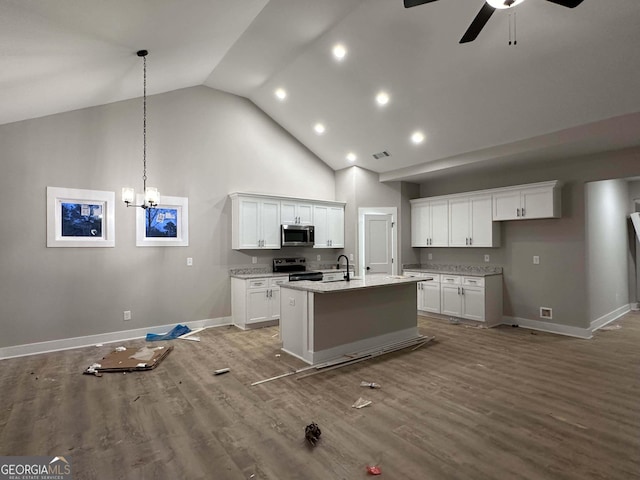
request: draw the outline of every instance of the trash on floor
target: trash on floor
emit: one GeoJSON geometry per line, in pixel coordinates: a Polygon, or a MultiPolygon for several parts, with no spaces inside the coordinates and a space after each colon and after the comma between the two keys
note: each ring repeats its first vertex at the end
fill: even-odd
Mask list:
{"type": "Polygon", "coordinates": [[[367,466],[367,473],[373,475],[381,475],[381,470],[379,466],[367,466]]]}
{"type": "Polygon", "coordinates": [[[126,349],[126,347],[122,346],[120,346],[115,348],[115,351],[119,352],[127,350],[126,349]]]}
{"type": "Polygon", "coordinates": [[[352,406],[354,408],[359,409],[367,406],[371,404],[372,402],[373,401],[363,399],[361,396],[352,406]]]}
{"type": "Polygon", "coordinates": [[[315,446],[319,440],[321,435],[321,431],[316,423],[311,423],[305,427],[305,437],[307,441],[308,441],[310,445],[315,446]]]}
{"type": "Polygon", "coordinates": [[[373,389],[381,388],[380,387],[380,385],[374,382],[371,382],[361,381],[360,386],[363,387],[367,387],[373,389]]]}
{"type": "Polygon", "coordinates": [[[617,324],[613,325],[608,325],[601,328],[599,329],[605,331],[609,331],[618,330],[622,328],[621,325],[617,324]]]}
{"type": "Polygon", "coordinates": [[[173,349],[173,346],[165,347],[158,347],[153,349],[149,349],[145,346],[132,355],[130,351],[119,351],[115,350],[104,357],[100,361],[93,364],[83,371],[83,374],[88,374],[98,376],[105,372],[116,372],[145,371],[154,369],[173,349]],[[142,363],[140,360],[140,355],[146,359],[142,363]],[[147,358],[150,350],[151,356],[147,358]]]}
{"type": "Polygon", "coordinates": [[[146,333],[146,341],[153,341],[170,340],[175,339],[192,331],[188,326],[178,324],[171,330],[165,334],[146,333]]]}
{"type": "Polygon", "coordinates": [[[231,370],[228,368],[223,368],[214,371],[214,375],[220,375],[226,373],[227,373],[231,370]]]}

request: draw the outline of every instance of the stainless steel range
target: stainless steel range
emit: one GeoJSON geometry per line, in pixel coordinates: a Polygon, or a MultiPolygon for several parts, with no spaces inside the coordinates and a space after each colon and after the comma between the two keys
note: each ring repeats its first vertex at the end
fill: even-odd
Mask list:
{"type": "Polygon", "coordinates": [[[303,280],[320,281],[324,278],[322,272],[312,271],[306,271],[306,259],[303,257],[293,257],[289,258],[273,258],[273,273],[289,273],[289,281],[299,281],[303,280]]]}

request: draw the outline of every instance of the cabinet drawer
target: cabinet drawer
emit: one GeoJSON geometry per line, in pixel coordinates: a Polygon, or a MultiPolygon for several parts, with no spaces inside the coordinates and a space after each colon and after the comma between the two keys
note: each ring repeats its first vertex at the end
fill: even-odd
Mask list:
{"type": "Polygon", "coordinates": [[[485,285],[485,281],[483,277],[464,277],[463,280],[463,285],[474,286],[484,287],[485,285]]]}
{"type": "Polygon", "coordinates": [[[443,284],[447,284],[460,285],[461,283],[461,278],[460,276],[450,275],[442,275],[441,278],[441,283],[443,284]]]}
{"type": "Polygon", "coordinates": [[[288,277],[277,277],[270,279],[270,286],[273,287],[282,285],[288,283],[289,281],[288,277]]]}
{"type": "Polygon", "coordinates": [[[269,283],[269,279],[265,278],[260,278],[262,279],[253,279],[248,281],[248,288],[260,288],[268,286],[269,283]]]}
{"type": "Polygon", "coordinates": [[[440,281],[440,274],[436,274],[424,272],[408,271],[404,271],[403,274],[408,277],[417,278],[422,278],[426,280],[431,280],[431,283],[439,283],[440,281]]]}

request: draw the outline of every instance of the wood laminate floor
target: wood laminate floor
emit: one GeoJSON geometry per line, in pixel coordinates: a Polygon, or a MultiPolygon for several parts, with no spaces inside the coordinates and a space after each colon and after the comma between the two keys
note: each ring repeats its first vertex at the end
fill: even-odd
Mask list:
{"type": "MultiPolygon", "coordinates": [[[[280,351],[276,327],[244,332],[232,327],[213,328],[200,333],[201,343],[173,340],[174,350],[155,371],[92,377],[80,373],[116,346],[93,347],[0,361],[0,455],[63,455],[72,461],[75,479],[221,479],[297,479],[322,480],[367,478],[366,465],[380,464],[385,479],[640,479],[640,313],[630,313],[618,322],[623,329],[597,332],[592,340],[583,340],[508,327],[477,329],[420,316],[420,333],[436,337],[435,341],[416,350],[410,349],[299,380],[292,376],[251,388],[251,383],[304,365],[280,351]],[[303,428],[314,420],[322,430],[321,442],[314,449],[305,445],[303,428]],[[374,402],[361,410],[350,407],[361,396],[374,402]],[[359,387],[362,380],[380,383],[380,390],[359,387]],[[214,377],[213,370],[229,366],[232,372],[214,377]]],[[[124,343],[130,349],[145,344],[142,340],[124,343]]]]}

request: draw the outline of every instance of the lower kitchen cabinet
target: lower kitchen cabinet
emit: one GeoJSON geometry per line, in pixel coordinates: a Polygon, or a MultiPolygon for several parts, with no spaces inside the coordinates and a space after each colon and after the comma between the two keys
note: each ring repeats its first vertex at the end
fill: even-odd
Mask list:
{"type": "Polygon", "coordinates": [[[405,275],[415,277],[428,277],[434,280],[417,283],[417,308],[419,312],[428,312],[448,317],[456,317],[485,323],[488,327],[502,323],[503,298],[502,293],[502,275],[493,275],[482,277],[440,274],[431,274],[424,272],[418,272],[404,271],[405,275]]]}
{"type": "Polygon", "coordinates": [[[255,327],[265,322],[275,323],[280,317],[280,285],[289,281],[287,276],[282,277],[260,278],[246,279],[232,278],[232,307],[233,323],[237,326],[243,329],[255,327]]]}

